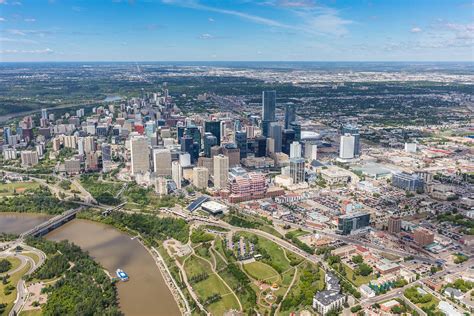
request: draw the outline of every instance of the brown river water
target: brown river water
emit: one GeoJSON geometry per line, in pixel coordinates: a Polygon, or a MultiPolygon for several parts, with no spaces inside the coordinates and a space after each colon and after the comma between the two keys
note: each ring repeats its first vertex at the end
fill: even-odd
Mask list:
{"type": "MultiPolygon", "coordinates": [[[[80,246],[83,250],[88,251],[90,255],[113,275],[118,268],[124,270],[130,277],[129,282],[119,282],[117,286],[121,310],[126,315],[158,315],[169,316],[180,315],[180,311],[161,274],[153,259],[146,249],[136,240],[132,239],[131,236],[107,225],[85,220],[76,219],[49,233],[45,238],[56,241],[68,240],[80,246]]],[[[0,232],[17,233],[25,231],[46,220],[47,216],[36,214],[22,214],[0,213],[0,232]]]]}

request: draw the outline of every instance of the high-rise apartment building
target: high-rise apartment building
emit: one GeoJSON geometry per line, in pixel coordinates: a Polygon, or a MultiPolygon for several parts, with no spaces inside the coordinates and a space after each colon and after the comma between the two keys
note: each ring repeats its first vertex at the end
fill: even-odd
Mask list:
{"type": "Polygon", "coordinates": [[[400,217],[392,216],[388,218],[388,232],[392,234],[395,234],[400,233],[401,229],[401,219],[400,217]]]}
{"type": "Polygon", "coordinates": [[[38,154],[36,151],[26,150],[22,151],[21,152],[21,165],[24,167],[31,167],[37,165],[39,161],[38,154]]]}
{"type": "Polygon", "coordinates": [[[421,227],[420,227],[414,230],[414,241],[419,245],[423,247],[428,245],[434,242],[434,233],[425,228],[421,227]]]}
{"type": "Polygon", "coordinates": [[[294,141],[296,142],[292,142],[290,146],[290,158],[301,158],[302,156],[302,148],[301,143],[294,141]]]}
{"type": "Polygon", "coordinates": [[[354,156],[356,157],[360,156],[360,138],[359,129],[356,127],[351,125],[347,125],[342,128],[342,133],[343,135],[348,134],[352,135],[354,138],[354,156]]]}

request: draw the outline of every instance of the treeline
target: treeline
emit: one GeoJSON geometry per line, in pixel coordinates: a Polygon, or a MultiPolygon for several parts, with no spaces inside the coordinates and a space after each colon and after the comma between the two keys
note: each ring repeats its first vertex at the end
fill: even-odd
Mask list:
{"type": "Polygon", "coordinates": [[[45,261],[44,265],[50,267],[39,270],[36,276],[45,277],[58,273],[64,269],[64,262],[73,262],[73,267],[69,270],[65,271],[64,277],[59,279],[55,284],[49,286],[44,289],[48,295],[48,299],[46,303],[42,308],[42,315],[121,315],[118,305],[116,288],[114,284],[104,271],[103,268],[77,246],[66,241],[55,242],[37,238],[29,238],[26,242],[31,246],[39,249],[45,252],[49,256],[58,257],[59,252],[64,259],[54,259],[45,261]]]}
{"type": "Polygon", "coordinates": [[[159,217],[151,215],[141,214],[129,214],[117,211],[115,212],[110,212],[108,216],[102,216],[89,211],[79,213],[79,217],[95,220],[118,228],[124,231],[130,229],[138,232],[149,241],[155,239],[164,240],[169,238],[173,238],[184,243],[188,242],[189,234],[189,226],[185,220],[168,217],[159,217]]]}
{"type": "Polygon", "coordinates": [[[304,251],[310,254],[314,254],[314,249],[305,243],[298,239],[298,231],[290,231],[292,232],[288,232],[285,234],[285,238],[289,240],[299,248],[304,251]]]}
{"type": "Polygon", "coordinates": [[[48,188],[41,185],[40,187],[27,192],[22,195],[11,197],[6,197],[0,200],[0,212],[31,212],[44,213],[54,215],[60,214],[67,210],[78,206],[73,203],[62,201],[52,195],[48,188]]]}
{"type": "Polygon", "coordinates": [[[37,270],[33,273],[32,277],[40,279],[50,279],[58,277],[65,273],[70,266],[68,261],[65,255],[61,254],[56,254],[51,256],[46,259],[44,264],[37,270]]]}
{"type": "Polygon", "coordinates": [[[298,284],[298,291],[291,291],[287,297],[282,301],[281,306],[281,311],[287,311],[297,307],[301,305],[312,305],[312,301],[314,296],[317,291],[322,290],[318,284],[321,278],[320,269],[316,267],[309,264],[306,264],[301,272],[298,284]]]}

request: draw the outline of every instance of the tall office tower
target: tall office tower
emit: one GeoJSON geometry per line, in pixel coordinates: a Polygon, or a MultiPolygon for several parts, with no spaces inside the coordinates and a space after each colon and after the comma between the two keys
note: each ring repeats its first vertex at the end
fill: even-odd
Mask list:
{"type": "Polygon", "coordinates": [[[84,138],[83,137],[84,147],[84,151],[86,154],[90,152],[96,151],[96,144],[95,140],[93,136],[88,136],[84,138]]]}
{"type": "Polygon", "coordinates": [[[236,119],[238,120],[235,120],[234,125],[234,132],[240,131],[242,130],[242,126],[240,120],[236,119]]]}
{"type": "Polygon", "coordinates": [[[173,161],[172,164],[172,178],[176,185],[177,189],[181,189],[181,185],[183,177],[182,170],[182,168],[179,162],[177,161],[173,161]]]}
{"type": "Polygon", "coordinates": [[[258,137],[254,139],[257,145],[256,148],[255,153],[255,157],[265,157],[267,152],[267,140],[265,137],[261,136],[258,137]]]}
{"type": "Polygon", "coordinates": [[[295,134],[295,140],[297,141],[301,141],[301,124],[297,122],[290,122],[289,124],[289,128],[293,130],[295,134]]]}
{"type": "Polygon", "coordinates": [[[147,137],[139,136],[135,136],[130,139],[131,157],[131,171],[132,175],[139,173],[147,173],[150,169],[150,163],[149,152],[148,141],[147,137]]]}
{"type": "Polygon", "coordinates": [[[111,153],[111,148],[110,144],[103,143],[101,146],[102,160],[103,162],[107,162],[112,160],[111,153]]]}
{"type": "Polygon", "coordinates": [[[343,135],[348,134],[352,135],[354,138],[354,156],[356,157],[360,156],[360,135],[359,130],[357,127],[350,125],[348,125],[343,127],[341,132],[343,135]]]}
{"type": "Polygon", "coordinates": [[[247,133],[243,131],[236,131],[235,134],[235,142],[237,146],[240,150],[240,158],[242,159],[247,157],[247,133]]]}
{"type": "Polygon", "coordinates": [[[388,232],[392,234],[400,233],[401,229],[401,219],[400,217],[392,216],[388,218],[388,232]]]}
{"type": "Polygon", "coordinates": [[[154,172],[159,176],[170,176],[172,175],[171,164],[172,160],[171,159],[171,153],[169,149],[154,149],[153,152],[153,160],[154,172]]]}
{"type": "Polygon", "coordinates": [[[227,186],[229,167],[229,158],[223,155],[216,155],[218,156],[214,156],[214,186],[218,189],[225,189],[227,186]]]}
{"type": "Polygon", "coordinates": [[[145,123],[145,135],[150,138],[155,135],[156,128],[156,124],[155,121],[149,121],[145,123]]]}
{"type": "Polygon", "coordinates": [[[217,145],[220,145],[221,143],[221,125],[220,121],[206,121],[205,124],[205,131],[206,133],[210,133],[216,137],[217,141],[217,145]]]}
{"type": "Polygon", "coordinates": [[[245,129],[247,136],[248,139],[253,139],[255,136],[255,127],[253,126],[246,126],[245,129]]]}
{"type": "Polygon", "coordinates": [[[41,109],[41,119],[49,120],[48,119],[47,109],[41,109]]]}
{"type": "Polygon", "coordinates": [[[273,122],[270,124],[268,137],[272,138],[274,141],[274,152],[277,153],[282,151],[282,126],[277,122],[273,122]]]}
{"type": "Polygon", "coordinates": [[[304,151],[305,155],[305,158],[310,161],[315,160],[317,160],[317,144],[307,143],[306,142],[304,151]]]}
{"type": "Polygon", "coordinates": [[[295,133],[293,129],[284,129],[282,135],[282,152],[283,152],[288,155],[290,155],[290,149],[291,145],[295,140],[295,133]]]}
{"type": "Polygon", "coordinates": [[[38,154],[36,151],[26,150],[25,151],[21,151],[21,165],[24,167],[29,167],[37,165],[39,161],[38,154]]]}
{"type": "Polygon", "coordinates": [[[229,166],[232,167],[240,166],[240,149],[236,146],[238,145],[231,143],[227,143],[229,144],[224,144],[223,147],[222,151],[223,155],[229,158],[229,166]]]}
{"type": "Polygon", "coordinates": [[[292,179],[294,184],[297,184],[305,181],[305,170],[304,166],[305,160],[302,158],[291,158],[290,161],[290,176],[292,179]]]}
{"type": "Polygon", "coordinates": [[[191,125],[187,127],[186,127],[184,135],[191,137],[193,139],[193,143],[197,145],[200,151],[201,145],[201,134],[197,126],[191,125]]]}
{"type": "Polygon", "coordinates": [[[227,134],[226,131],[226,123],[223,121],[221,121],[220,124],[220,133],[221,139],[220,138],[221,143],[224,139],[226,139],[227,134]]]}
{"type": "Polygon", "coordinates": [[[10,127],[5,127],[3,131],[3,137],[4,143],[9,144],[9,138],[12,134],[11,129],[10,127]]]}
{"type": "Polygon", "coordinates": [[[339,157],[342,159],[350,159],[354,158],[354,152],[355,140],[354,136],[353,136],[349,134],[345,134],[340,137],[340,146],[339,157]]]}
{"type": "Polygon", "coordinates": [[[264,137],[269,137],[269,132],[270,124],[275,121],[276,98],[276,91],[263,91],[262,94],[262,133],[264,137]]]}
{"type": "Polygon", "coordinates": [[[291,143],[290,148],[290,158],[301,158],[302,156],[302,147],[300,143],[295,141],[291,143]]]}
{"type": "Polygon", "coordinates": [[[193,169],[193,184],[196,188],[201,189],[207,189],[208,185],[209,175],[209,171],[207,168],[203,167],[196,167],[194,168],[193,169]]]}
{"type": "Polygon", "coordinates": [[[286,104],[285,109],[285,129],[291,128],[290,127],[290,123],[296,121],[296,105],[291,103],[292,104],[286,104]]]}
{"type": "Polygon", "coordinates": [[[185,131],[185,127],[183,126],[178,126],[177,129],[177,135],[178,143],[181,144],[181,139],[184,135],[185,131]]]}
{"type": "Polygon", "coordinates": [[[212,133],[206,132],[204,135],[204,153],[205,157],[211,157],[211,149],[212,147],[217,145],[217,138],[212,133]]]}

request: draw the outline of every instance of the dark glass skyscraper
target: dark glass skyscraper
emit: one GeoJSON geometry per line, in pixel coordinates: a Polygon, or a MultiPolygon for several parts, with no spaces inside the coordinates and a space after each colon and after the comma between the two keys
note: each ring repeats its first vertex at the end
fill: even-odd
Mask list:
{"type": "Polygon", "coordinates": [[[297,141],[301,141],[301,124],[297,122],[294,121],[289,124],[289,128],[293,130],[295,133],[295,140],[297,141]]]}
{"type": "Polygon", "coordinates": [[[268,137],[269,133],[269,131],[270,123],[275,121],[276,98],[276,91],[263,91],[262,94],[262,134],[266,137],[268,137]]]}
{"type": "Polygon", "coordinates": [[[219,121],[206,121],[205,124],[205,131],[206,133],[210,133],[216,137],[217,141],[217,145],[220,146],[221,142],[221,122],[219,121]]]}
{"type": "Polygon", "coordinates": [[[246,158],[247,156],[247,133],[244,131],[236,131],[235,134],[235,142],[237,146],[240,150],[240,158],[246,158]]]}
{"type": "Polygon", "coordinates": [[[282,140],[282,152],[288,155],[290,155],[290,147],[292,142],[295,141],[295,131],[292,129],[285,129],[284,131],[283,129],[282,140]]]}
{"type": "Polygon", "coordinates": [[[211,133],[205,133],[204,138],[204,153],[205,157],[211,157],[211,149],[212,147],[217,145],[217,138],[211,133]]]}
{"type": "Polygon", "coordinates": [[[296,121],[296,105],[294,104],[286,104],[285,109],[285,129],[291,128],[290,127],[290,123],[296,121]]]}
{"type": "Polygon", "coordinates": [[[274,152],[277,153],[282,151],[282,127],[278,122],[274,122],[270,124],[269,131],[269,137],[274,139],[274,152]]]}

